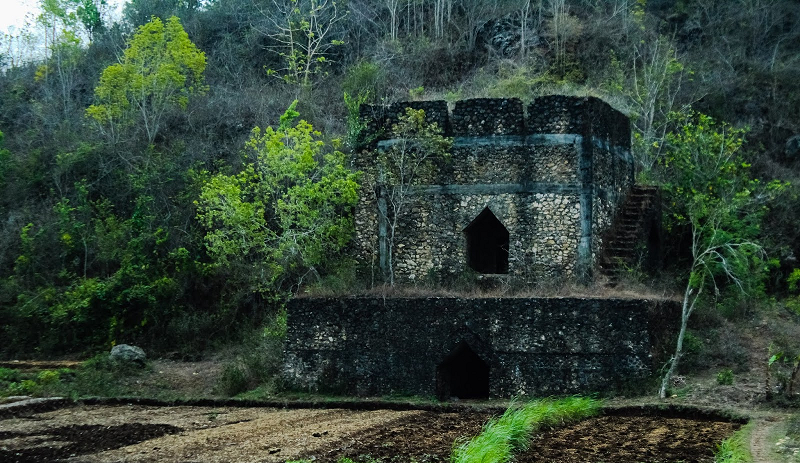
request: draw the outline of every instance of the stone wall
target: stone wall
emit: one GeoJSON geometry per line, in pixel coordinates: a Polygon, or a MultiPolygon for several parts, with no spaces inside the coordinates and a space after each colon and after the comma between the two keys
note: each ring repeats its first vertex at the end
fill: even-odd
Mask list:
{"type": "MultiPolygon", "coordinates": [[[[661,313],[676,303],[639,300],[559,298],[498,298],[476,299],[443,298],[395,299],[368,298],[321,299],[294,299],[289,303],[284,375],[288,385],[296,390],[364,395],[409,394],[446,396],[456,385],[441,374],[455,354],[469,348],[487,367],[488,395],[492,397],[585,393],[612,389],[629,380],[649,375],[652,367],[651,340],[664,325],[661,313]]],[[[480,381],[481,372],[467,371],[463,381],[480,381]]]]}
{"type": "Polygon", "coordinates": [[[356,167],[365,172],[367,181],[356,210],[356,251],[359,259],[375,276],[384,273],[388,239],[387,218],[379,214],[375,150],[389,149],[392,143],[391,128],[405,108],[424,109],[429,119],[435,121],[454,142],[450,160],[439,164],[431,176],[418,179],[412,193],[411,204],[398,219],[394,251],[395,275],[400,281],[439,280],[470,272],[465,228],[487,207],[509,232],[507,274],[522,282],[532,283],[555,278],[590,277],[604,233],[633,182],[633,161],[630,154],[630,131],[627,118],[597,98],[553,96],[537,99],[526,108],[519,99],[475,99],[456,102],[451,114],[443,101],[397,103],[390,106],[362,106],[361,113],[366,119],[369,144],[356,159],[356,167]]]}

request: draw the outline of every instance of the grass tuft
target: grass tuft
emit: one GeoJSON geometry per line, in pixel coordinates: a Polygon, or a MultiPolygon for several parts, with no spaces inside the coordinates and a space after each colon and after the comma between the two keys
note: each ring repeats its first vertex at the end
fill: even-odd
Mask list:
{"type": "Polygon", "coordinates": [[[470,440],[456,441],[451,457],[451,463],[503,463],[511,460],[514,452],[527,449],[532,433],[542,428],[559,426],[595,415],[600,411],[601,402],[595,399],[579,397],[570,397],[558,400],[548,399],[532,401],[522,406],[513,403],[500,417],[490,419],[484,426],[482,432],[470,440]]]}
{"type": "Polygon", "coordinates": [[[752,456],[749,449],[748,440],[751,430],[753,424],[748,424],[737,431],[729,438],[720,443],[715,454],[715,463],[748,463],[753,461],[752,456]]]}

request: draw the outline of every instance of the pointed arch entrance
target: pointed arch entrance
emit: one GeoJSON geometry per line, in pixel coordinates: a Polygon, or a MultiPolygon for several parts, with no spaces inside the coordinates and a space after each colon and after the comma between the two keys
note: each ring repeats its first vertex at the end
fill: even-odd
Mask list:
{"type": "Polygon", "coordinates": [[[466,236],[468,265],[478,273],[487,274],[508,274],[509,244],[509,232],[487,206],[464,230],[466,236]]]}
{"type": "Polygon", "coordinates": [[[437,367],[437,395],[442,401],[454,397],[461,399],[480,399],[489,397],[490,373],[489,365],[474,352],[466,342],[461,341],[437,367]]]}

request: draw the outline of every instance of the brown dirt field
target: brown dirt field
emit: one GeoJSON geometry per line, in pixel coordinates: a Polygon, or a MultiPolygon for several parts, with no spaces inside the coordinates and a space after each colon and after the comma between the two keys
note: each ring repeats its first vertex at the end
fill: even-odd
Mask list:
{"type": "MultiPolygon", "coordinates": [[[[0,420],[0,462],[45,462],[58,461],[81,462],[280,462],[304,458],[326,463],[345,457],[363,461],[365,455],[384,462],[416,460],[421,463],[448,461],[454,440],[477,434],[490,415],[485,411],[451,412],[321,409],[295,409],[173,406],[167,407],[133,405],[121,406],[75,406],[47,412],[29,412],[17,417],[0,420]]],[[[528,452],[518,456],[520,462],[555,461],[563,462],[712,461],[714,447],[737,428],[736,424],[704,420],[650,417],[624,417],[608,416],[588,420],[566,428],[547,432],[537,437],[528,452]]]]}
{"type": "Polygon", "coordinates": [[[673,462],[713,462],[716,446],[741,426],[734,423],[704,420],[642,416],[605,416],[586,420],[566,428],[546,432],[536,437],[527,451],[517,456],[518,463],[548,462],[579,463],[588,462],[623,463],[645,461],[650,463],[673,462]]]}
{"type": "Polygon", "coordinates": [[[193,461],[214,462],[284,462],[357,433],[415,412],[330,410],[285,410],[261,408],[155,407],[141,406],[81,406],[0,421],[0,462],[80,461],[85,462],[152,462],[189,462],[193,461]]]}
{"type": "Polygon", "coordinates": [[[459,438],[470,437],[479,434],[483,425],[490,417],[490,413],[480,412],[440,413],[421,411],[408,416],[402,417],[386,425],[360,432],[353,436],[314,454],[305,454],[305,458],[315,457],[315,461],[335,463],[340,458],[345,457],[362,462],[366,457],[387,462],[399,459],[405,462],[415,460],[420,463],[435,462],[448,462],[454,441],[459,438]]]}

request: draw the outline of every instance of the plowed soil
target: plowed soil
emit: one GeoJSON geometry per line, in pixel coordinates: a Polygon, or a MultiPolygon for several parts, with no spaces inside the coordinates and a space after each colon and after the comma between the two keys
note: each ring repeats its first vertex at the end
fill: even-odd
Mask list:
{"type": "MultiPolygon", "coordinates": [[[[0,421],[0,462],[120,462],[282,462],[304,458],[326,463],[345,457],[363,461],[366,456],[386,462],[415,460],[421,463],[448,461],[454,440],[476,435],[489,416],[486,412],[371,411],[302,409],[298,410],[222,407],[163,407],[131,405],[127,406],[75,406],[47,412],[32,412],[0,421]]],[[[713,461],[713,448],[737,428],[737,424],[700,420],[635,416],[631,417],[602,417],[588,420],[563,429],[546,432],[535,438],[532,448],[517,458],[521,462],[546,462],[713,461]]]]}
{"type": "Polygon", "coordinates": [[[741,426],[734,423],[704,420],[642,416],[606,416],[586,420],[566,428],[546,432],[536,437],[528,451],[518,456],[517,461],[521,463],[546,462],[575,463],[593,462],[614,463],[643,462],[655,463],[680,461],[685,463],[714,461],[713,453],[717,445],[741,426]]]}
{"type": "Polygon", "coordinates": [[[389,462],[396,459],[403,462],[415,461],[419,463],[438,462],[448,462],[455,440],[471,437],[480,433],[483,424],[490,418],[491,414],[475,412],[449,413],[417,412],[411,415],[400,418],[384,426],[360,432],[347,439],[337,442],[333,445],[314,455],[306,455],[307,458],[315,457],[315,461],[335,463],[343,456],[357,461],[364,461],[368,458],[389,462]]]}

